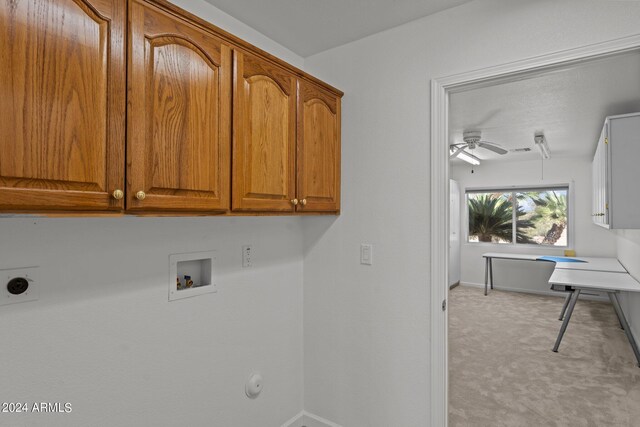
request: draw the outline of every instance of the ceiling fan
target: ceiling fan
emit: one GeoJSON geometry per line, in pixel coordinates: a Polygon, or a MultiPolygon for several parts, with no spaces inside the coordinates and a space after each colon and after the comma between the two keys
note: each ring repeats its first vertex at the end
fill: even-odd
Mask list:
{"type": "Polygon", "coordinates": [[[460,154],[471,154],[466,151],[466,149],[473,150],[477,148],[484,148],[500,155],[508,154],[508,150],[503,148],[496,143],[482,140],[480,131],[467,131],[463,133],[463,142],[450,145],[451,153],[450,158],[459,157],[460,154]]]}

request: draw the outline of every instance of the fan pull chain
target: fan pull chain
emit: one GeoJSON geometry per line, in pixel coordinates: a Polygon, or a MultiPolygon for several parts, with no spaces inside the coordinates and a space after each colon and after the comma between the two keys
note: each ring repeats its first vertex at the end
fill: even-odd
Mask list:
{"type": "MultiPolygon", "coordinates": [[[[471,174],[474,174],[474,167],[475,167],[472,163],[471,168],[471,174]]],[[[475,155],[475,148],[473,149],[471,149],[471,154],[474,155],[475,155]]]]}

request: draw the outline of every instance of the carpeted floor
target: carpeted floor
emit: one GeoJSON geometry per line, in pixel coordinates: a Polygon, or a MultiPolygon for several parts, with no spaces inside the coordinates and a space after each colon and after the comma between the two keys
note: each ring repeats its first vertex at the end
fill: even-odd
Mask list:
{"type": "Polygon", "coordinates": [[[560,298],[500,291],[493,291],[485,298],[481,289],[459,286],[450,292],[449,311],[449,395],[450,426],[496,427],[541,426],[640,426],[640,369],[635,364],[635,358],[610,304],[579,299],[558,354],[551,351],[561,324],[558,318],[564,299],[560,298]]]}

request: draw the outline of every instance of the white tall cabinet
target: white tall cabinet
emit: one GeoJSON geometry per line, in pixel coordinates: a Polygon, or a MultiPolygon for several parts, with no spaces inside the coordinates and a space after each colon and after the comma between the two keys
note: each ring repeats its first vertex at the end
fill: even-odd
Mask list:
{"type": "Polygon", "coordinates": [[[460,207],[460,192],[459,185],[455,180],[450,180],[450,231],[449,254],[449,286],[459,283],[461,276],[461,246],[460,231],[461,227],[460,220],[461,216],[460,207]]]}
{"type": "Polygon", "coordinates": [[[592,166],[593,191],[592,200],[592,211],[591,215],[595,224],[606,228],[617,229],[640,229],[640,199],[637,194],[640,183],[640,113],[634,113],[625,115],[611,116],[606,118],[597,146],[592,166]]]}

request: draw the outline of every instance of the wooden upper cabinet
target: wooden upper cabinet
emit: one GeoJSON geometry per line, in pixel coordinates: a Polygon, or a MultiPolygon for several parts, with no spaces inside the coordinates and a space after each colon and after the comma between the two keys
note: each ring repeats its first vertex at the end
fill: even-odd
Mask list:
{"type": "Polygon", "coordinates": [[[7,211],[64,210],[121,210],[124,202],[110,196],[117,189],[124,190],[124,167],[126,85],[125,50],[126,0],[22,0],[0,2],[0,181],[0,209],[7,211]]]}
{"type": "Polygon", "coordinates": [[[230,199],[231,59],[231,48],[208,32],[180,17],[140,0],[131,0],[129,14],[129,95],[127,165],[127,210],[203,211],[225,211],[229,209],[230,199]]]}
{"type": "Polygon", "coordinates": [[[234,116],[233,143],[233,189],[232,204],[233,210],[262,211],[293,211],[294,207],[292,201],[295,197],[296,111],[296,77],[292,73],[250,54],[235,50],[234,55],[234,99],[233,112],[234,116]]]}
{"type": "Polygon", "coordinates": [[[58,212],[87,211],[106,212],[243,213],[340,212],[340,92],[277,58],[163,0],[0,0],[0,212],[58,212]]]}
{"type": "Polygon", "coordinates": [[[341,100],[340,96],[331,93],[312,83],[299,79],[298,97],[297,158],[297,196],[300,202],[297,206],[297,210],[303,212],[339,212],[340,208],[340,132],[341,100]]]}

